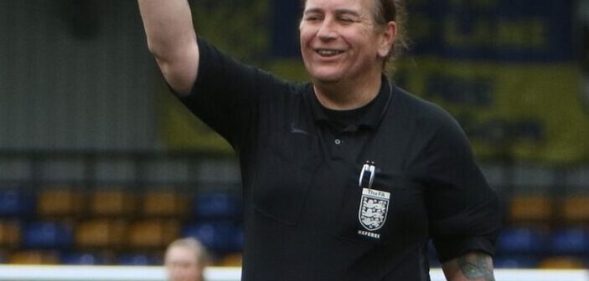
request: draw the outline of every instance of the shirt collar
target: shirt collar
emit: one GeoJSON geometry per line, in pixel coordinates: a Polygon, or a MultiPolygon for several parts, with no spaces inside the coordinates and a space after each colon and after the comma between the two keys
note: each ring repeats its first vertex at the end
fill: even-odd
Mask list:
{"type": "MultiPolygon", "coordinates": [[[[393,93],[392,85],[388,78],[383,74],[382,79],[381,87],[377,96],[367,105],[371,107],[358,121],[357,126],[359,127],[364,127],[372,129],[376,129],[384,116],[392,99],[393,93]]],[[[309,82],[307,93],[308,100],[310,101],[313,117],[316,123],[324,123],[329,121],[323,107],[318,100],[314,92],[312,84],[309,82]]]]}

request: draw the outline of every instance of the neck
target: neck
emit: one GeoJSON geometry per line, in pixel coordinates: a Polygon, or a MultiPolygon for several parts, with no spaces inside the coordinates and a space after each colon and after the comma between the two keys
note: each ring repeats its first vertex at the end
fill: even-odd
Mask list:
{"type": "Polygon", "coordinates": [[[367,104],[377,96],[381,87],[382,81],[380,75],[374,75],[362,82],[353,81],[339,82],[321,82],[315,81],[314,86],[315,94],[319,102],[326,108],[334,110],[349,110],[359,108],[367,104]]]}

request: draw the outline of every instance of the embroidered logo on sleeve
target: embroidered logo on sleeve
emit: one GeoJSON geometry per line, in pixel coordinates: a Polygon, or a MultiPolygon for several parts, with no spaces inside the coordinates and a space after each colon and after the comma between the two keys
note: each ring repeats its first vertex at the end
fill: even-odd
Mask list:
{"type": "Polygon", "coordinates": [[[361,197],[358,215],[359,221],[366,231],[360,229],[357,233],[361,235],[379,239],[381,235],[373,232],[383,227],[386,221],[390,199],[390,193],[373,189],[363,188],[362,197],[361,197]]]}

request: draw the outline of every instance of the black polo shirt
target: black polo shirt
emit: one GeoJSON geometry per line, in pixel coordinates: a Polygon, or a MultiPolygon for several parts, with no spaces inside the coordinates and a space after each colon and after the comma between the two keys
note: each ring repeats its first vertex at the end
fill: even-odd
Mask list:
{"type": "Polygon", "coordinates": [[[241,165],[244,201],[245,239],[243,281],[266,281],[393,280],[398,281],[429,280],[426,247],[429,238],[433,240],[442,262],[474,249],[493,254],[493,243],[499,227],[497,196],[489,187],[474,161],[469,144],[459,125],[442,109],[406,93],[384,78],[379,95],[365,108],[349,113],[330,112],[319,104],[310,84],[287,83],[261,70],[235,62],[199,38],[200,55],[199,74],[191,94],[180,99],[192,112],[229,141],[236,151],[241,165]]]}

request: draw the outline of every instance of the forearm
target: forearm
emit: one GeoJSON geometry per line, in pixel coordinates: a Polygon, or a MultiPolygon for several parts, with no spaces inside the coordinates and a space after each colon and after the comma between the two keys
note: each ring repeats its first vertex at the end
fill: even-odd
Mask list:
{"type": "Polygon", "coordinates": [[[139,7],[145,30],[149,49],[157,58],[164,59],[168,56],[172,55],[178,48],[195,40],[195,34],[190,7],[187,0],[138,0],[139,7]]]}
{"type": "Polygon", "coordinates": [[[448,281],[495,281],[493,270],[493,262],[491,257],[485,253],[481,252],[471,252],[459,257],[444,263],[442,266],[444,273],[448,281]]]}
{"type": "Polygon", "coordinates": [[[187,0],[138,0],[139,7],[145,30],[149,50],[154,56],[166,80],[173,89],[182,94],[186,94],[190,92],[196,78],[200,56],[194,28],[192,18],[191,10],[187,0]]]}

